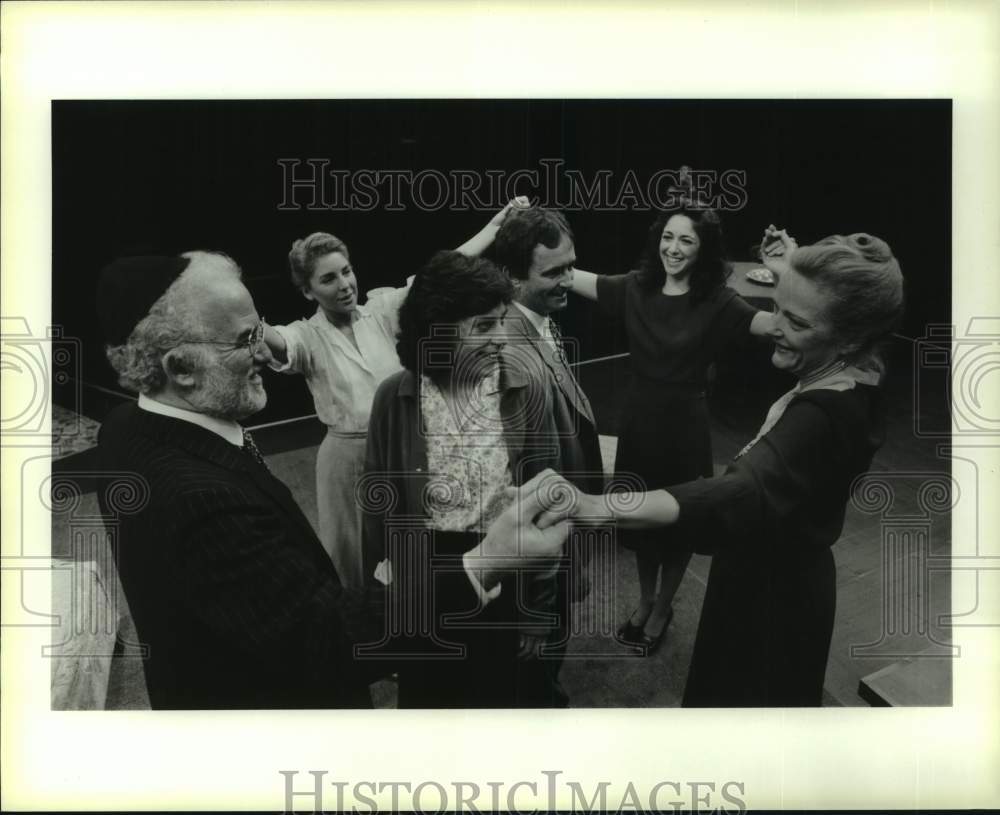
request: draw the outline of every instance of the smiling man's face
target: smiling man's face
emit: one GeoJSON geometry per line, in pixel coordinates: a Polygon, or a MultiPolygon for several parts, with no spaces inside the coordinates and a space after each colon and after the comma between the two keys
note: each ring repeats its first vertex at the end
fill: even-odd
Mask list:
{"type": "Polygon", "coordinates": [[[574,243],[570,237],[563,233],[558,244],[553,249],[539,243],[534,249],[527,279],[516,281],[518,288],[516,298],[519,303],[539,314],[547,316],[566,307],[573,279],[573,268],[576,260],[574,243]]]}

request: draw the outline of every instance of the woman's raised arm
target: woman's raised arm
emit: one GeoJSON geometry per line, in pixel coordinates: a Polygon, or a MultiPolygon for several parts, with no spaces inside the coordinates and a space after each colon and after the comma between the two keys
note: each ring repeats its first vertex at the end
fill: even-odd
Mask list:
{"type": "Polygon", "coordinates": [[[591,300],[597,300],[597,283],[598,275],[595,273],[575,268],[573,271],[572,290],[574,293],[591,300]]]}
{"type": "MultiPolygon", "coordinates": [[[[772,224],[766,228],[760,249],[761,260],[765,267],[776,276],[789,267],[788,256],[798,245],[794,238],[788,235],[786,229],[779,230],[772,224]]],[[[774,320],[774,315],[761,310],[754,317],[750,326],[750,334],[756,336],[767,336],[773,328],[774,320]]]]}
{"type": "Polygon", "coordinates": [[[477,257],[490,246],[495,238],[496,234],[510,210],[514,208],[530,208],[530,200],[525,196],[518,196],[513,199],[501,210],[478,232],[455,250],[470,257],[477,257]]]}
{"type": "Polygon", "coordinates": [[[264,328],[264,341],[276,362],[283,365],[288,361],[287,352],[287,345],[284,337],[271,326],[265,323],[264,328]]]}

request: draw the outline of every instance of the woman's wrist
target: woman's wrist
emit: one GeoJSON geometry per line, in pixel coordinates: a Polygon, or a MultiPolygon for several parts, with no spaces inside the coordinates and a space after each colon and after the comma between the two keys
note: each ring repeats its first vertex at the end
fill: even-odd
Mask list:
{"type": "Polygon", "coordinates": [[[680,507],[674,496],[664,489],[647,492],[634,492],[612,493],[606,496],[609,513],[614,522],[627,529],[644,529],[668,526],[676,522],[679,517],[680,507]]]}
{"type": "Polygon", "coordinates": [[[614,494],[603,494],[595,495],[580,493],[578,497],[578,504],[573,513],[573,524],[603,524],[614,523],[618,521],[614,508],[614,494]]]}
{"type": "Polygon", "coordinates": [[[486,591],[492,590],[502,579],[505,564],[504,559],[489,551],[485,538],[480,543],[463,555],[463,566],[472,578],[486,591]]]}

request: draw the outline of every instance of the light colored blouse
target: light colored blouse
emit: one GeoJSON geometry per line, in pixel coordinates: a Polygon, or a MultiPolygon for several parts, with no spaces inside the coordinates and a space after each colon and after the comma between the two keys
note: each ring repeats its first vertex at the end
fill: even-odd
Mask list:
{"type": "Polygon", "coordinates": [[[427,488],[429,527],[436,530],[486,532],[492,522],[511,502],[505,495],[505,488],[512,485],[507,446],[504,437],[500,408],[499,365],[479,383],[464,415],[456,415],[432,380],[423,374],[420,381],[420,409],[426,440],[429,480],[427,488]]]}
{"type": "Polygon", "coordinates": [[[395,346],[398,329],[398,311],[409,290],[410,279],[406,287],[379,291],[370,295],[366,304],[357,306],[358,317],[352,326],[357,346],[328,320],[320,307],[312,317],[274,328],[285,339],[288,362],[283,365],[273,363],[271,367],[278,372],[303,374],[313,397],[318,418],[333,431],[345,435],[366,435],[374,396],[378,386],[384,379],[401,369],[395,346]]]}

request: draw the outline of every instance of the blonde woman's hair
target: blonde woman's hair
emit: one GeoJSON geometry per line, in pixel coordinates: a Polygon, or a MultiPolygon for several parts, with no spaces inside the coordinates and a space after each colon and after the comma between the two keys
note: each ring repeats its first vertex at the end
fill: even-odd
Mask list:
{"type": "Polygon", "coordinates": [[[291,279],[296,287],[302,289],[307,287],[314,271],[316,261],[320,258],[332,253],[340,253],[350,261],[347,246],[342,240],[331,234],[322,232],[316,232],[294,242],[288,256],[291,279]]]}
{"type": "Polygon", "coordinates": [[[888,244],[880,238],[864,233],[855,233],[847,236],[833,235],[811,245],[799,247],[791,254],[789,261],[793,269],[812,281],[830,297],[827,316],[841,341],[858,346],[850,361],[855,364],[866,364],[879,370],[885,369],[879,346],[899,324],[904,310],[904,281],[899,264],[888,244]]]}

